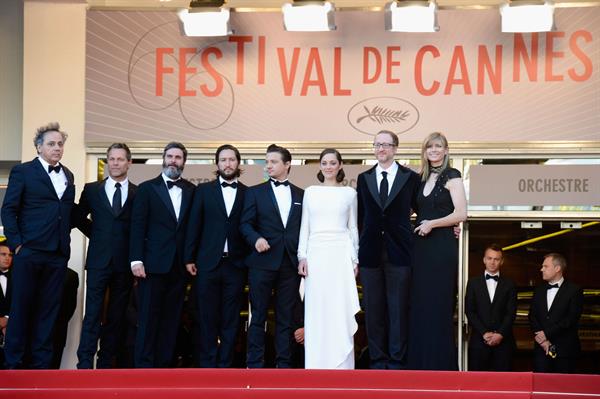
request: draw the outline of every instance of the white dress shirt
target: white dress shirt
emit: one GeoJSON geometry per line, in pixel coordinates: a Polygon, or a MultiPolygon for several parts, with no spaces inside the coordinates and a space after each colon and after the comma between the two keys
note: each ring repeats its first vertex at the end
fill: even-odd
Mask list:
{"type": "MultiPolygon", "coordinates": [[[[485,280],[486,282],[488,293],[490,298],[490,302],[493,302],[494,297],[495,293],[498,283],[496,280],[490,278],[485,280]]],[[[499,278],[500,273],[493,274],[488,272],[484,272],[484,277],[487,275],[494,276],[498,276],[499,278]]]]}
{"type": "MultiPolygon", "coordinates": [[[[221,187],[223,197],[227,216],[229,217],[236,198],[237,192],[237,188],[229,187],[221,187]]],[[[219,184],[225,182],[230,183],[237,182],[237,178],[231,181],[226,181],[219,175],[219,184]]],[[[223,251],[228,253],[228,244],[226,238],[223,251]]]]}
{"type": "Polygon", "coordinates": [[[378,193],[380,190],[381,181],[383,180],[383,176],[381,172],[387,172],[388,190],[388,196],[391,191],[393,183],[395,179],[398,169],[398,165],[394,161],[388,169],[384,169],[378,164],[376,167],[377,189],[378,187],[378,193]]]}
{"type": "MultiPolygon", "coordinates": [[[[55,170],[48,174],[48,167],[50,164],[44,160],[41,156],[38,156],[38,159],[41,163],[43,167],[45,172],[49,175],[50,179],[58,197],[58,198],[62,198],[65,191],[68,183],[66,175],[64,171],[64,167],[61,165],[60,172],[56,173],[55,170]]],[[[60,165],[60,163],[57,164],[60,165]]]]}
{"type": "MultiPolygon", "coordinates": [[[[177,220],[179,220],[179,216],[180,212],[182,197],[182,189],[174,185],[170,190],[167,186],[168,191],[175,213],[177,220]]],[[[166,185],[168,181],[177,181],[169,178],[164,174],[161,175],[166,185]]]]}
{"type": "MultiPolygon", "coordinates": [[[[105,191],[110,204],[112,208],[113,199],[116,188],[115,186],[117,182],[109,176],[105,183],[105,191]]],[[[123,207],[127,199],[128,193],[128,180],[127,177],[124,181],[120,182],[121,186],[120,188],[121,192],[121,207],[123,207]]]]}
{"type": "MultiPolygon", "coordinates": [[[[0,286],[2,290],[3,295],[6,296],[7,292],[7,282],[8,284],[7,278],[4,274],[0,274],[0,286]]],[[[0,317],[3,316],[5,315],[0,315],[0,317]]]]}
{"type": "Polygon", "coordinates": [[[288,218],[290,212],[292,200],[291,195],[291,190],[290,186],[280,185],[276,187],[273,180],[271,178],[271,186],[274,192],[274,193],[280,213],[280,217],[285,228],[286,227],[288,218]]]}
{"type": "Polygon", "coordinates": [[[560,288],[557,288],[547,289],[547,308],[549,311],[555,298],[558,292],[564,281],[564,278],[560,277],[562,278],[557,282],[551,283],[554,284],[558,283],[559,287],[560,288]]]}

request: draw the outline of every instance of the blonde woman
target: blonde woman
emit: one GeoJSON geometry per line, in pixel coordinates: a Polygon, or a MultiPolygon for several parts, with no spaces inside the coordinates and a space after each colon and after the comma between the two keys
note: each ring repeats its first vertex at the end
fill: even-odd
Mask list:
{"type": "Polygon", "coordinates": [[[458,263],[458,243],[452,227],[466,219],[466,198],[460,172],[449,166],[448,141],[442,133],[432,133],[423,142],[421,154],[421,183],[416,200],[417,208],[411,290],[409,333],[409,352],[408,357],[409,367],[413,369],[436,370],[457,370],[457,352],[455,344],[453,314],[454,314],[458,263]]]}

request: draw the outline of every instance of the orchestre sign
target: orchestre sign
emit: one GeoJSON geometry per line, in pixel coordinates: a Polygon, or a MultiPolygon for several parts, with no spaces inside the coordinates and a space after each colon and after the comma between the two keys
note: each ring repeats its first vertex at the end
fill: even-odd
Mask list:
{"type": "Polygon", "coordinates": [[[546,206],[554,205],[571,206],[595,206],[600,205],[600,165],[475,165],[470,168],[470,192],[469,205],[515,205],[546,206]]]}
{"type": "Polygon", "coordinates": [[[598,59],[600,32],[600,7],[556,9],[557,31],[545,33],[501,34],[498,10],[441,10],[438,15],[441,32],[414,34],[385,32],[381,12],[347,11],[336,13],[336,32],[284,32],[280,12],[232,13],[233,36],[213,38],[182,37],[175,12],[134,12],[88,11],[87,23],[86,80],[86,141],[91,142],[167,140],[190,141],[369,141],[376,132],[385,129],[401,134],[401,140],[418,141],[432,131],[443,131],[451,141],[600,140],[600,67],[598,59]]]}

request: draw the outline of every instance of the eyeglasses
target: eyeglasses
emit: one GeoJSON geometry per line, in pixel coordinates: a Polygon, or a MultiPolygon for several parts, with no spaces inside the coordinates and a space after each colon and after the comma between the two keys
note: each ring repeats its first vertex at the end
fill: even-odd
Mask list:
{"type": "Polygon", "coordinates": [[[372,147],[375,149],[383,148],[384,149],[389,149],[394,147],[396,146],[392,143],[373,143],[372,147]]]}

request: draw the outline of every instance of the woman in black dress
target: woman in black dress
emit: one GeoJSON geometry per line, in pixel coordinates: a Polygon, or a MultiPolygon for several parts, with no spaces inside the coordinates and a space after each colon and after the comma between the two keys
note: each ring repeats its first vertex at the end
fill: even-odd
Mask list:
{"type": "Polygon", "coordinates": [[[453,227],[467,218],[466,197],[460,171],[449,167],[448,142],[442,133],[432,133],[423,142],[421,156],[421,171],[422,181],[417,197],[417,215],[411,289],[408,360],[410,368],[424,370],[457,370],[457,352],[455,343],[453,317],[455,305],[458,263],[458,242],[455,236],[453,227]]]}

